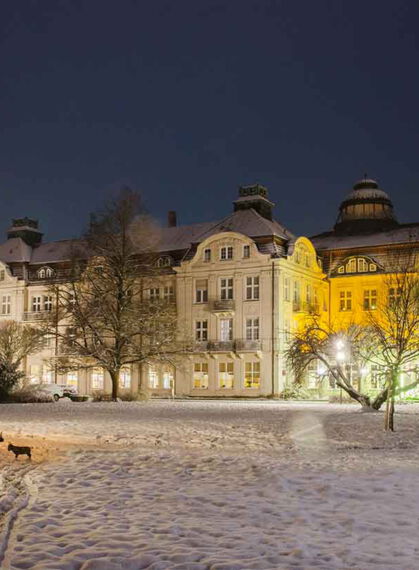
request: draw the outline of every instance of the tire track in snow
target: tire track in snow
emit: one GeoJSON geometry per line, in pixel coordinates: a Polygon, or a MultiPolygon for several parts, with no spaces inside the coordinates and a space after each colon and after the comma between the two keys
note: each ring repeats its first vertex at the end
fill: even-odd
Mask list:
{"type": "Polygon", "coordinates": [[[18,465],[12,464],[4,466],[1,474],[0,485],[1,496],[0,501],[0,567],[5,570],[10,568],[10,561],[8,555],[11,546],[14,542],[12,534],[15,523],[20,512],[33,502],[36,497],[36,487],[31,478],[30,474],[38,466],[31,464],[18,465]]]}

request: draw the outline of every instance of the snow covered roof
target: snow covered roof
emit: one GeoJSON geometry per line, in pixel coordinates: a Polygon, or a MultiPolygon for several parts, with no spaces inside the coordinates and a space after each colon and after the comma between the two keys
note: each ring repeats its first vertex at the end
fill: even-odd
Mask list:
{"type": "Polygon", "coordinates": [[[412,223],[410,224],[401,224],[395,228],[386,231],[353,235],[339,235],[332,231],[316,235],[310,238],[316,249],[323,250],[330,250],[347,249],[385,245],[392,245],[410,243],[419,243],[419,223],[412,223]]]}

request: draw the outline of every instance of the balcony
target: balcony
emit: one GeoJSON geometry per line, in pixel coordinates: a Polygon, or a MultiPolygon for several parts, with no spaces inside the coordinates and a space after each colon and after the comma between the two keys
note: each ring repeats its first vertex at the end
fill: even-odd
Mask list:
{"type": "Polygon", "coordinates": [[[235,348],[236,352],[253,352],[260,351],[261,349],[261,341],[259,340],[251,340],[243,339],[241,340],[236,340],[235,343],[235,348]]]}
{"type": "Polygon", "coordinates": [[[232,341],[212,341],[208,342],[208,350],[212,352],[232,352],[234,349],[234,342],[232,341]]]}
{"type": "Polygon", "coordinates": [[[234,300],[214,300],[212,303],[212,311],[215,312],[234,312],[235,308],[235,304],[234,300]]]}
{"type": "Polygon", "coordinates": [[[293,302],[293,312],[300,312],[310,314],[319,314],[319,306],[318,304],[303,302],[293,302]]]}
{"type": "Polygon", "coordinates": [[[29,322],[40,321],[47,320],[51,318],[51,311],[30,311],[28,312],[24,312],[23,316],[23,320],[29,322]]]}
{"type": "Polygon", "coordinates": [[[208,341],[195,341],[192,348],[193,352],[206,352],[208,349],[208,341]]]}

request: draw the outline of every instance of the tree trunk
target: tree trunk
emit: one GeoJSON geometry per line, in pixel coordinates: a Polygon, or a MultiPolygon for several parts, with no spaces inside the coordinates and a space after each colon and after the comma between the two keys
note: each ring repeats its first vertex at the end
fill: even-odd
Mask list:
{"type": "Polygon", "coordinates": [[[385,416],[385,420],[384,427],[385,431],[394,431],[394,407],[395,395],[397,387],[398,373],[398,368],[391,370],[391,373],[389,381],[388,395],[385,416]]]}
{"type": "Polygon", "coordinates": [[[110,377],[111,375],[112,387],[112,399],[113,401],[117,401],[118,396],[119,382],[119,377],[120,369],[116,369],[116,370],[109,371],[110,377]]]}

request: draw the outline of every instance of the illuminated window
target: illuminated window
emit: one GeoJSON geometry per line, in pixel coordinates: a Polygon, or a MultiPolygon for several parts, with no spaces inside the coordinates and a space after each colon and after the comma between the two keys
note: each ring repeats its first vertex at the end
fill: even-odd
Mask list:
{"type": "Polygon", "coordinates": [[[258,275],[253,277],[246,277],[246,300],[258,300],[259,298],[259,279],[258,275]]]}
{"type": "Polygon", "coordinates": [[[358,272],[368,272],[368,265],[367,261],[363,258],[358,258],[358,272]]]}
{"type": "Polygon", "coordinates": [[[243,257],[245,258],[249,258],[250,256],[250,246],[248,245],[244,245],[243,248],[243,257]]]}
{"type": "Polygon", "coordinates": [[[347,273],[355,273],[357,270],[357,262],[356,258],[353,258],[349,260],[346,265],[346,269],[347,273]]]}
{"type": "Polygon", "coordinates": [[[131,370],[129,366],[124,366],[120,371],[119,380],[119,384],[122,389],[129,389],[131,386],[131,370]]]}
{"type": "Polygon", "coordinates": [[[220,299],[223,300],[232,300],[233,298],[233,278],[222,278],[220,281],[220,299]]]}
{"type": "Polygon", "coordinates": [[[41,379],[41,368],[39,364],[31,364],[29,368],[30,382],[33,383],[39,383],[41,379]]]}
{"type": "Polygon", "coordinates": [[[350,291],[340,291],[339,310],[342,311],[351,311],[352,309],[352,292],[350,291]]]}
{"type": "Polygon", "coordinates": [[[42,301],[41,296],[36,296],[32,297],[32,311],[35,312],[39,312],[41,311],[42,301]]]}
{"type": "Polygon", "coordinates": [[[245,362],[245,388],[260,388],[260,361],[254,361],[252,362],[245,362]]]}
{"type": "Polygon", "coordinates": [[[103,389],[104,387],[104,373],[103,369],[99,367],[98,367],[93,368],[93,369],[91,377],[92,381],[92,388],[95,389],[103,389]]]}
{"type": "Polygon", "coordinates": [[[246,319],[246,340],[259,340],[259,318],[248,318],[250,319],[246,319]]]}
{"type": "Polygon", "coordinates": [[[43,338],[43,347],[46,348],[50,348],[53,346],[54,336],[50,335],[45,335],[43,338]]]}
{"type": "Polygon", "coordinates": [[[400,302],[402,290],[400,287],[390,287],[388,293],[388,298],[389,306],[394,307],[400,302]]]}
{"type": "Polygon", "coordinates": [[[196,389],[208,389],[208,362],[195,362],[194,364],[193,387],[196,389]]]}
{"type": "Polygon", "coordinates": [[[208,322],[207,320],[203,320],[201,321],[196,321],[195,326],[195,340],[198,341],[207,341],[208,339],[208,322]]]}
{"type": "Polygon", "coordinates": [[[156,368],[153,366],[149,366],[148,373],[148,384],[149,388],[153,389],[157,389],[159,386],[159,380],[156,368]]]}
{"type": "Polygon", "coordinates": [[[377,290],[373,289],[368,289],[370,290],[364,290],[364,310],[375,310],[377,307],[377,290]]]}
{"type": "Polygon", "coordinates": [[[307,304],[311,304],[312,302],[312,288],[310,284],[307,284],[306,287],[306,300],[307,304]]]}
{"type": "Polygon", "coordinates": [[[220,340],[223,342],[227,342],[232,340],[233,338],[233,319],[229,318],[225,319],[220,319],[220,340]]]}
{"type": "Polygon", "coordinates": [[[211,260],[211,249],[208,248],[204,250],[204,261],[206,262],[210,262],[211,260]]]}
{"type": "Polygon", "coordinates": [[[232,389],[234,384],[234,366],[233,362],[219,362],[219,388],[224,389],[232,389]]]}
{"type": "Polygon", "coordinates": [[[78,372],[76,371],[71,371],[66,374],[66,385],[69,386],[78,387],[78,372]]]}
{"type": "Polygon", "coordinates": [[[207,303],[208,301],[208,282],[205,278],[201,280],[197,280],[196,282],[195,289],[195,302],[198,303],[207,303]]]}
{"type": "Polygon", "coordinates": [[[43,279],[46,277],[46,273],[45,268],[41,268],[43,269],[38,270],[37,274],[38,276],[38,278],[43,279]]]}
{"type": "Polygon", "coordinates": [[[377,265],[373,263],[370,263],[369,266],[369,271],[371,272],[375,272],[377,269],[377,265]]]}
{"type": "Polygon", "coordinates": [[[164,389],[170,389],[173,387],[174,379],[174,375],[172,371],[170,370],[165,370],[163,371],[162,380],[162,384],[164,389]]]}
{"type": "Polygon", "coordinates": [[[231,246],[225,246],[220,248],[220,260],[229,260],[233,259],[233,247],[231,246]]]}
{"type": "Polygon", "coordinates": [[[46,384],[50,384],[53,383],[54,378],[53,377],[53,371],[48,367],[43,367],[42,380],[42,382],[46,384]]]}
{"type": "Polygon", "coordinates": [[[1,313],[3,315],[9,315],[11,312],[11,297],[8,295],[4,295],[2,296],[1,313]]]}
{"type": "Polygon", "coordinates": [[[344,266],[340,266],[338,269],[338,273],[340,274],[344,274],[345,273],[345,269],[344,266]]]}

